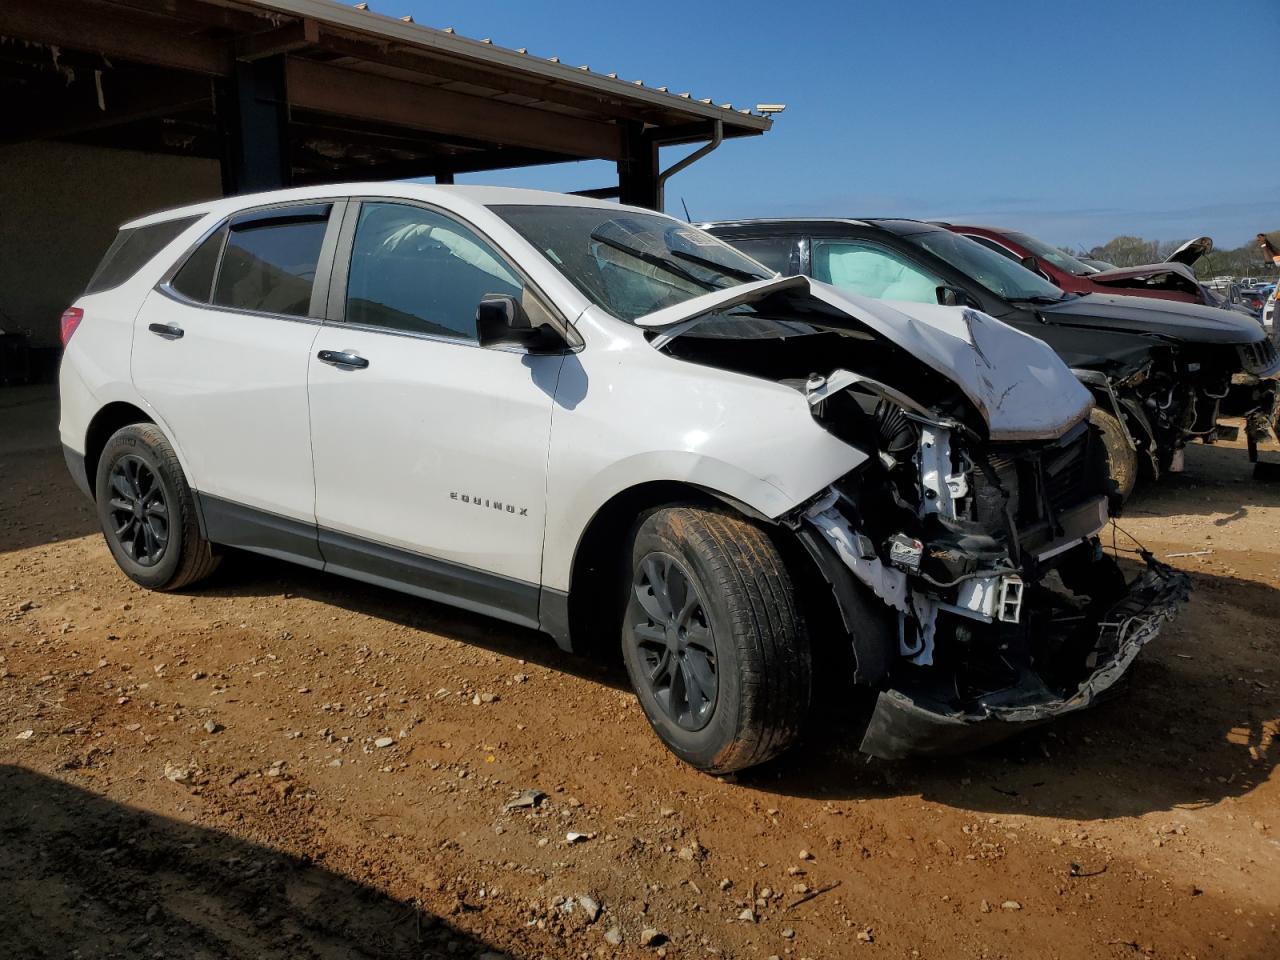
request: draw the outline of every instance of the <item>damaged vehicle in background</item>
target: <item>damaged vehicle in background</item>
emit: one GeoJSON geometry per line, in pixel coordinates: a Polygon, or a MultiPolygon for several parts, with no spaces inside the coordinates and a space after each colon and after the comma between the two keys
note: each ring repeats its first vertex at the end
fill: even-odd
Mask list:
{"type": "Polygon", "coordinates": [[[387,183],[306,188],[219,200],[126,224],[86,292],[64,317],[60,431],[72,476],[95,501],[108,547],[125,574],[153,590],[186,587],[212,572],[226,546],[260,552],[546,631],[567,649],[621,653],[646,718],[672,752],[703,771],[727,772],[769,760],[797,740],[812,699],[815,657],[841,650],[856,681],[878,697],[860,747],[881,758],[970,747],[1090,705],[1108,692],[1187,595],[1187,579],[1144,554],[1129,580],[1098,538],[1107,520],[1108,484],[1088,393],[1046,345],[971,308],[866,301],[801,276],[780,277],[701,230],[655,212],[534,191],[387,183]]]}
{"type": "Polygon", "coordinates": [[[1152,478],[1181,470],[1184,444],[1197,437],[1209,444],[1217,439],[1219,405],[1238,373],[1252,382],[1253,407],[1248,414],[1250,434],[1270,432],[1275,418],[1275,378],[1280,376],[1280,357],[1259,323],[1241,314],[1196,304],[1109,294],[1070,294],[1019,264],[973,240],[927,222],[899,219],[834,219],[746,220],[707,224],[703,227],[782,273],[809,275],[845,291],[881,299],[925,303],[945,302],[972,306],[1048,343],[1093,394],[1097,403],[1092,418],[1104,436],[1110,472],[1123,499],[1132,491],[1140,473],[1152,478]]]}
{"type": "Polygon", "coordinates": [[[1186,241],[1170,254],[1165,262],[1126,267],[1108,265],[1106,269],[1098,269],[1071,254],[1026,233],[1005,228],[934,221],[936,225],[973,240],[1029,269],[1065,291],[1078,294],[1105,293],[1157,298],[1227,308],[1232,308],[1231,298],[1220,295],[1199,280],[1193,269],[1195,262],[1213,250],[1213,240],[1206,236],[1186,241]]]}

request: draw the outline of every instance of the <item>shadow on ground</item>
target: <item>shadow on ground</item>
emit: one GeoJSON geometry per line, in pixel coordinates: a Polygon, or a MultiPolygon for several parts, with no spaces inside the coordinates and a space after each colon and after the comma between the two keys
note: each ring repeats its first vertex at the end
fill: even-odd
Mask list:
{"type": "Polygon", "coordinates": [[[403,903],[309,862],[217,832],[134,809],[18,766],[0,765],[0,872],[6,888],[0,900],[0,956],[19,958],[68,957],[164,957],[270,960],[361,958],[392,960],[477,955],[487,945],[409,902],[403,903]]]}

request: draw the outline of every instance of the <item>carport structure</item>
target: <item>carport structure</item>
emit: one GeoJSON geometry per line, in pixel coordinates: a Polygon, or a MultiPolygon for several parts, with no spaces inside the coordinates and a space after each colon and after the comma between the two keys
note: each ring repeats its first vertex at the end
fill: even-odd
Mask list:
{"type": "Polygon", "coordinates": [[[587,192],[653,208],[663,205],[659,148],[761,134],[771,127],[768,116],[495,44],[328,0],[4,0],[0,5],[0,96],[6,119],[0,130],[0,312],[37,332],[56,329],[56,317],[82,285],[117,223],[135,214],[204,197],[320,182],[433,176],[446,184],[457,174],[585,159],[613,161],[618,182],[587,192]],[[49,296],[39,296],[41,264],[23,262],[50,221],[71,279],[48,277],[49,296]]]}

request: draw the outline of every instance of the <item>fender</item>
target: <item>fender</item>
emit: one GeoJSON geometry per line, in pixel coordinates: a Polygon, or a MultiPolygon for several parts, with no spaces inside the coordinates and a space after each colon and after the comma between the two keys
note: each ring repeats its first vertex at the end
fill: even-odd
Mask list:
{"type": "Polygon", "coordinates": [[[758,519],[773,520],[797,507],[865,460],[867,456],[847,447],[851,456],[847,462],[828,463],[825,472],[813,474],[804,490],[786,490],[733,464],[717,458],[681,450],[663,450],[639,454],[611,464],[593,477],[571,499],[549,505],[543,551],[543,586],[558,591],[568,591],[575,556],[584,534],[601,510],[614,498],[646,483],[674,481],[696,487],[758,519]]]}
{"type": "Polygon", "coordinates": [[[163,416],[137,392],[131,383],[115,380],[101,383],[91,387],[76,374],[74,383],[70,379],[73,375],[71,365],[63,364],[59,391],[61,404],[60,423],[61,440],[65,447],[83,456],[86,452],[86,439],[89,427],[99,412],[112,403],[125,403],[142,410],[164,435],[173,448],[192,491],[200,489],[199,478],[194,475],[188,458],[179,440],[163,416]]]}

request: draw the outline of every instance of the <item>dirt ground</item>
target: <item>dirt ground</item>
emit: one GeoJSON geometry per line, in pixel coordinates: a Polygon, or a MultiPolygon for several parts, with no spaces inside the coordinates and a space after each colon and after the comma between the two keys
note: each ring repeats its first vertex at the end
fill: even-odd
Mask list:
{"type": "Polygon", "coordinates": [[[429,603],[260,558],[233,555],[212,581],[179,595],[148,594],[118,572],[56,446],[56,402],[48,389],[0,391],[0,957],[336,958],[673,956],[966,958],[1280,958],[1280,629],[1280,485],[1256,485],[1239,444],[1190,448],[1186,473],[1138,494],[1121,526],[1195,578],[1193,601],[1139,661],[1125,695],[1093,711],[979,754],[944,761],[884,763],[860,756],[843,704],[826,708],[801,746],[779,761],[733,778],[712,779],[680,765],[652,736],[618,666],[562,656],[547,637],[429,603]],[[522,790],[539,792],[535,806],[507,806],[522,790]]]}

